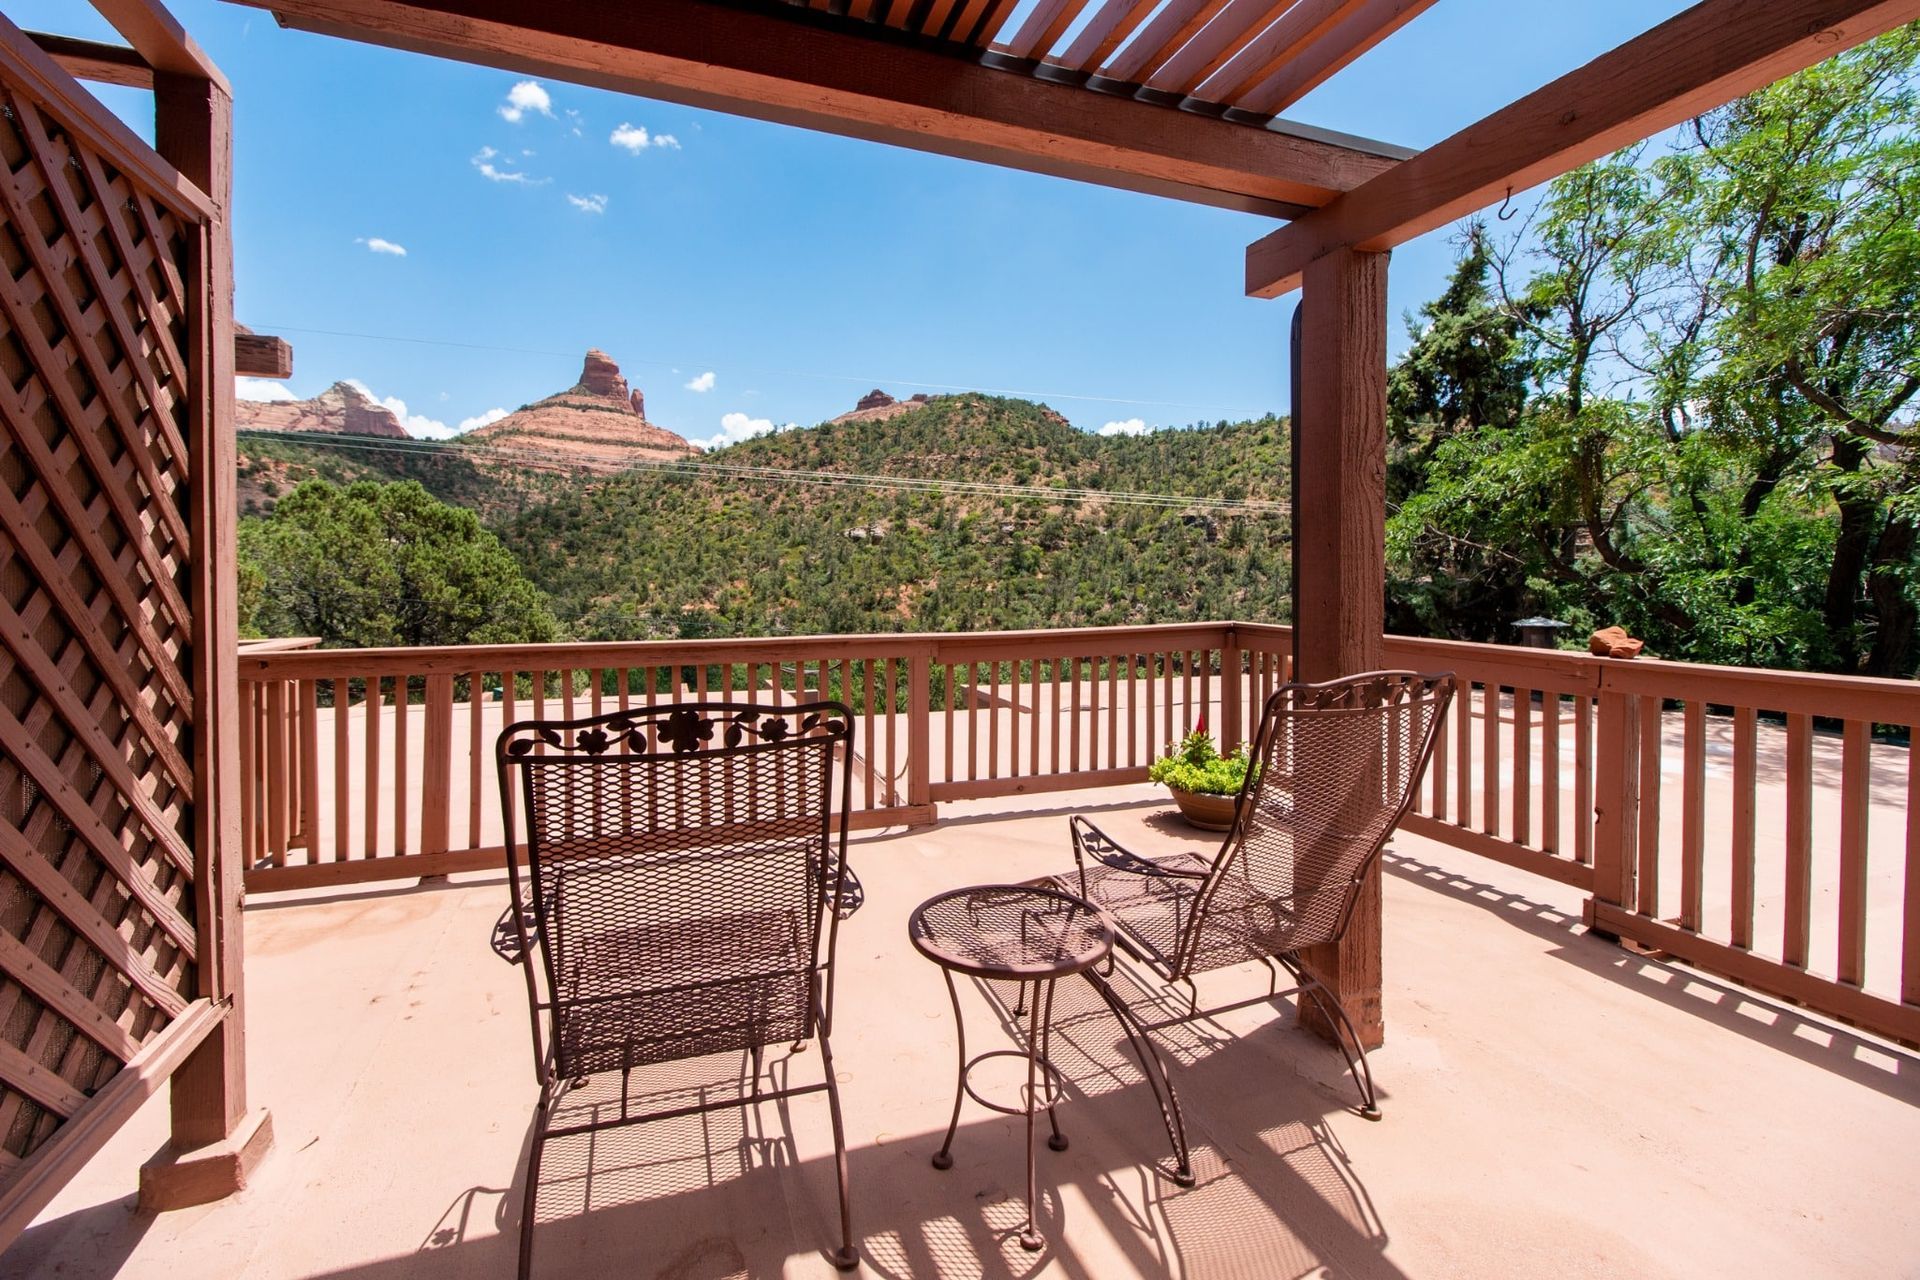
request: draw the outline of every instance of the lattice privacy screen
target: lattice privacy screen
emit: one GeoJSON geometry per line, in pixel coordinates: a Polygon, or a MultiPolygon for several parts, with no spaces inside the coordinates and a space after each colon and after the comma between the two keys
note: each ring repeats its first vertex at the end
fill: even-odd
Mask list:
{"type": "Polygon", "coordinates": [[[61,111],[11,75],[0,75],[0,729],[0,1182],[185,1005],[194,985],[189,561],[187,419],[190,319],[202,226],[175,214],[103,158],[61,111]]]}

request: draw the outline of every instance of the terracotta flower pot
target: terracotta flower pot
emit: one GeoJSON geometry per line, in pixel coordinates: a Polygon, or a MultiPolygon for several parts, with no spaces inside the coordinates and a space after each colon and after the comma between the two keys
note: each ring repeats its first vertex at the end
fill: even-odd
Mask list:
{"type": "Polygon", "coordinates": [[[1230,829],[1235,815],[1236,797],[1192,792],[1169,786],[1170,791],[1185,821],[1197,828],[1212,831],[1225,831],[1230,829]]]}

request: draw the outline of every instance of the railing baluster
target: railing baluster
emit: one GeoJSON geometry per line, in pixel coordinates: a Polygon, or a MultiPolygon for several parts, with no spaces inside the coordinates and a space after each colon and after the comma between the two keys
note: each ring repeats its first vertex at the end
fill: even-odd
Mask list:
{"type": "Polygon", "coordinates": [[[1472,706],[1473,687],[1470,679],[1456,676],[1454,680],[1454,695],[1451,701],[1451,713],[1454,717],[1457,824],[1465,828],[1472,825],[1471,801],[1473,792],[1472,721],[1472,706]]]}
{"type": "Polygon", "coordinates": [[[1908,1004],[1920,1004],[1920,748],[1913,738],[1920,737],[1920,726],[1909,721],[1908,771],[1905,812],[1906,816],[1900,991],[1901,999],[1908,1004]]]}
{"type": "Polygon", "coordinates": [[[1517,684],[1513,692],[1513,714],[1512,741],[1513,763],[1512,840],[1521,845],[1534,846],[1531,816],[1532,786],[1532,691],[1517,684]]]}
{"type": "Polygon", "coordinates": [[[381,773],[380,768],[380,709],[383,697],[380,676],[371,675],[364,678],[367,695],[363,703],[365,713],[363,727],[365,737],[363,805],[363,857],[370,859],[378,856],[381,773]]]}
{"type": "Polygon", "coordinates": [[[1750,948],[1753,944],[1754,916],[1757,755],[1757,716],[1754,707],[1741,706],[1735,712],[1730,826],[1731,830],[1731,914],[1730,940],[1735,947],[1750,948]]]}
{"type": "Polygon", "coordinates": [[[1076,656],[1069,659],[1071,688],[1070,739],[1070,771],[1079,772],[1081,765],[1081,713],[1080,658],[1076,656]]]}
{"type": "MultiPolygon", "coordinates": [[[[1451,725],[1443,722],[1436,732],[1433,752],[1429,769],[1429,812],[1436,820],[1445,821],[1448,816],[1449,780],[1448,776],[1451,732],[1451,725]]],[[[1461,714],[1459,709],[1450,702],[1446,715],[1453,718],[1461,714]]]]}
{"type": "Polygon", "coordinates": [[[422,781],[420,792],[421,831],[420,852],[427,854],[448,852],[451,841],[451,809],[453,677],[444,673],[425,677],[424,702],[422,781]]]}
{"type": "Polygon", "coordinates": [[[485,760],[483,720],[485,707],[483,672],[468,673],[469,744],[467,849],[478,849],[481,845],[482,807],[485,760]]]}
{"type": "Polygon", "coordinates": [[[1489,835],[1498,835],[1501,805],[1500,754],[1499,736],[1500,716],[1500,687],[1497,681],[1490,679],[1482,685],[1482,831],[1489,835]]]}
{"type": "Polygon", "coordinates": [[[1593,698],[1583,691],[1576,697],[1574,706],[1575,758],[1575,810],[1573,828],[1576,862],[1590,866],[1593,860],[1592,840],[1594,796],[1593,731],[1593,698]]]}
{"type": "Polygon", "coordinates": [[[1786,868],[1783,958],[1787,964],[1803,969],[1808,964],[1811,899],[1812,722],[1809,714],[1797,713],[1787,716],[1785,822],[1786,868]]]}
{"type": "Polygon", "coordinates": [[[1107,760],[1109,768],[1119,767],[1119,709],[1118,660],[1109,654],[1104,659],[1107,665],[1107,703],[1108,707],[1107,726],[1107,760]]]}
{"type": "Polygon", "coordinates": [[[394,759],[393,851],[396,856],[405,856],[410,849],[407,828],[409,788],[408,783],[410,760],[409,736],[410,716],[410,678],[405,675],[395,676],[394,691],[395,740],[394,759]]]}
{"type": "Polygon", "coordinates": [[[1561,720],[1560,692],[1550,689],[1541,693],[1542,705],[1541,737],[1542,747],[1541,792],[1542,806],[1541,849],[1549,855],[1556,855],[1562,847],[1560,823],[1561,779],[1560,752],[1561,720]]]}
{"type": "Polygon", "coordinates": [[[333,678],[333,783],[335,791],[333,821],[333,861],[346,862],[350,856],[350,735],[351,679],[345,675],[333,678]]]}
{"type": "Polygon", "coordinates": [[[896,710],[897,706],[899,658],[884,659],[885,680],[886,774],[885,796],[888,808],[901,804],[898,788],[899,776],[897,767],[898,721],[896,710]]]}
{"type": "Polygon", "coordinates": [[[257,720],[261,686],[258,682],[249,680],[240,683],[239,748],[242,765],[240,790],[242,850],[245,865],[251,867],[260,859],[260,845],[256,822],[263,781],[263,761],[258,750],[257,720]]]}
{"type": "Polygon", "coordinates": [[[1658,917],[1661,841],[1660,836],[1662,721],[1662,700],[1657,697],[1642,697],[1639,703],[1639,816],[1637,840],[1636,901],[1638,913],[1653,918],[1658,917]]]}
{"type": "Polygon", "coordinates": [[[966,683],[967,773],[969,782],[977,779],[980,748],[977,716],[979,700],[979,663],[969,660],[966,664],[966,683]]]}
{"type": "Polygon", "coordinates": [[[289,842],[288,733],[287,682],[276,680],[267,685],[267,747],[268,853],[274,867],[284,866],[289,842]]]}
{"type": "Polygon", "coordinates": [[[1837,976],[1841,982],[1859,986],[1865,981],[1868,870],[1869,790],[1871,771],[1871,723],[1851,718],[1845,722],[1842,760],[1838,905],[1839,916],[1837,976]]]}
{"type": "Polygon", "coordinates": [[[987,706],[988,730],[988,744],[987,759],[989,780],[1000,777],[999,754],[1000,725],[1002,718],[1000,704],[1000,662],[996,660],[989,663],[987,706]]]}
{"type": "Polygon", "coordinates": [[[944,722],[945,744],[945,766],[942,780],[948,782],[957,780],[955,764],[955,744],[957,713],[956,704],[958,678],[956,665],[950,662],[942,664],[945,675],[945,703],[944,722]]]}
{"type": "Polygon", "coordinates": [[[1089,755],[1088,766],[1090,770],[1099,770],[1102,757],[1100,723],[1101,697],[1101,683],[1100,658],[1090,655],[1087,659],[1089,700],[1087,723],[1087,738],[1089,755]]]}
{"type": "Polygon", "coordinates": [[[1173,682],[1173,667],[1171,651],[1162,651],[1157,655],[1161,671],[1164,721],[1163,740],[1169,748],[1177,742],[1174,725],[1175,721],[1173,682]]]}
{"type": "Polygon", "coordinates": [[[1049,662],[1052,689],[1050,721],[1050,772],[1057,774],[1061,771],[1061,707],[1062,703],[1061,676],[1061,659],[1055,658],[1049,662]]]}
{"type": "Polygon", "coordinates": [[[875,685],[872,659],[860,660],[864,697],[862,754],[863,758],[864,806],[869,809],[875,808],[875,790],[874,703],[875,685]]]}
{"type": "Polygon", "coordinates": [[[1697,700],[1688,700],[1684,706],[1683,771],[1680,922],[1683,928],[1698,930],[1702,927],[1705,818],[1705,705],[1697,700]]]}

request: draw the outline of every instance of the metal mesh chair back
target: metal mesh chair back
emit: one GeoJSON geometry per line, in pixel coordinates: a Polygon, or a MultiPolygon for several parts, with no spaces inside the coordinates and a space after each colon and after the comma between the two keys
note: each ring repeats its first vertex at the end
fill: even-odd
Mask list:
{"type": "Polygon", "coordinates": [[[1195,972],[1257,954],[1282,954],[1336,939],[1343,933],[1365,875],[1410,803],[1453,690],[1449,678],[1405,672],[1376,672],[1319,684],[1289,683],[1275,692],[1265,706],[1252,751],[1258,772],[1250,771],[1231,831],[1200,890],[1175,961],[1176,972],[1195,972]]]}
{"type": "Polygon", "coordinates": [[[560,1078],[810,1037],[814,1032],[815,986],[821,974],[823,929],[829,965],[844,856],[852,716],[840,703],[819,702],[787,707],[694,701],[629,710],[584,720],[516,723],[502,733],[499,750],[516,915],[534,924],[552,1018],[552,1063],[560,1078]],[[515,790],[525,829],[524,859],[514,837],[515,790]]]}

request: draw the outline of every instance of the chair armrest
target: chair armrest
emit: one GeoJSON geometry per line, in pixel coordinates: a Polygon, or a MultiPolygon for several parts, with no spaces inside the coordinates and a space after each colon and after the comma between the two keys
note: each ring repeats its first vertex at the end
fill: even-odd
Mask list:
{"type": "Polygon", "coordinates": [[[527,949],[539,943],[537,916],[530,909],[523,912],[520,927],[516,928],[513,906],[509,905],[502,913],[494,927],[491,946],[496,955],[510,963],[520,963],[528,953],[522,947],[523,937],[527,949]]]}
{"type": "Polygon", "coordinates": [[[1085,896],[1085,858],[1090,857],[1106,866],[1133,874],[1158,878],[1205,879],[1208,870],[1184,870],[1134,854],[1084,817],[1075,814],[1070,820],[1077,868],[1081,879],[1082,896],[1085,896]]]}

